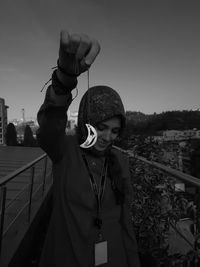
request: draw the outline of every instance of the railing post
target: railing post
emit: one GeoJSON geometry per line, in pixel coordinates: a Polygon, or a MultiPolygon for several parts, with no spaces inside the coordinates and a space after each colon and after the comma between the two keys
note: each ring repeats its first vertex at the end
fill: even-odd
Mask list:
{"type": "Polygon", "coordinates": [[[5,210],[6,196],[7,188],[6,186],[2,186],[0,190],[0,258],[1,256],[2,244],[3,236],[4,222],[5,210]]]}
{"type": "Polygon", "coordinates": [[[34,177],[35,171],[35,167],[34,165],[31,169],[31,175],[30,179],[31,177],[30,190],[29,200],[28,211],[28,222],[30,222],[31,214],[32,197],[33,189],[34,177]]]}
{"type": "Polygon", "coordinates": [[[44,167],[43,178],[42,193],[42,196],[44,196],[45,187],[46,177],[47,163],[47,155],[46,155],[44,163],[44,167]]]}
{"type": "Polygon", "coordinates": [[[196,216],[195,220],[197,232],[199,235],[200,231],[200,194],[199,196],[200,192],[200,189],[198,188],[197,188],[195,193],[195,197],[196,211],[196,216]]]}

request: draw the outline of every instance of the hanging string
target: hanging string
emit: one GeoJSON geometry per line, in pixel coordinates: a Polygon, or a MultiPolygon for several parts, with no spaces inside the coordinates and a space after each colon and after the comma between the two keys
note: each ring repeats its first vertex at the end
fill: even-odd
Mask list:
{"type": "MultiPolygon", "coordinates": [[[[90,92],[88,91],[88,114],[87,114],[89,122],[90,125],[90,92]]],[[[88,89],[89,90],[90,86],[90,81],[89,68],[87,71],[87,91],[88,89]]]]}
{"type": "Polygon", "coordinates": [[[78,95],[78,90],[77,85],[75,89],[76,89],[76,95],[72,98],[72,102],[78,95]]]}
{"type": "MultiPolygon", "coordinates": [[[[51,77],[43,86],[41,90],[40,91],[41,93],[44,89],[52,79],[51,77]]],[[[54,70],[58,68],[59,67],[55,66],[50,69],[54,70]]]]}
{"type": "MultiPolygon", "coordinates": [[[[39,91],[42,92],[47,85],[52,79],[51,77],[42,87],[43,88],[39,91]]],[[[54,70],[58,68],[58,67],[59,66],[55,66],[50,69],[54,70]]]]}
{"type": "MultiPolygon", "coordinates": [[[[77,59],[75,59],[74,64],[74,71],[76,75],[79,75],[80,73],[79,67],[80,65],[77,59]]],[[[87,120],[88,118],[88,122],[90,125],[90,92],[88,91],[88,111],[87,118],[88,116],[87,120]]],[[[90,76],[89,69],[88,67],[87,74],[87,91],[88,89],[89,90],[90,86],[90,76]]],[[[75,98],[77,96],[76,94],[75,98]]],[[[74,97],[73,99],[75,99],[74,97]]]]}
{"type": "MultiPolygon", "coordinates": [[[[43,91],[45,87],[49,84],[50,81],[52,81],[52,78],[50,78],[43,86],[41,90],[39,91],[42,92],[43,91]]],[[[78,72],[78,67],[76,63],[76,60],[74,64],[75,74],[79,73],[78,72]]],[[[72,98],[72,102],[78,95],[78,89],[76,85],[76,89],[75,87],[76,91],[76,93],[74,97],[72,98]]],[[[55,66],[51,68],[53,70],[58,69],[58,66],[55,66]]]]}
{"type": "Polygon", "coordinates": [[[44,89],[52,79],[51,77],[43,86],[41,90],[40,91],[41,93],[44,89]]]}

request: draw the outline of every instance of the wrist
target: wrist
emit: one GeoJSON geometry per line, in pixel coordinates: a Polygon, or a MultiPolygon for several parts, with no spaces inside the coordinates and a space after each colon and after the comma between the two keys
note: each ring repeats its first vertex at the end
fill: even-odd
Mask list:
{"type": "Polygon", "coordinates": [[[70,87],[74,86],[73,90],[76,87],[77,83],[77,76],[71,75],[68,74],[63,72],[59,67],[56,71],[56,74],[57,78],[62,85],[66,87],[67,87],[71,86],[70,87]]]}
{"type": "Polygon", "coordinates": [[[75,88],[76,88],[77,84],[77,77],[75,76],[73,77],[68,75],[64,73],[59,69],[58,69],[54,71],[52,75],[52,85],[56,94],[61,95],[66,94],[70,92],[75,88]]]}

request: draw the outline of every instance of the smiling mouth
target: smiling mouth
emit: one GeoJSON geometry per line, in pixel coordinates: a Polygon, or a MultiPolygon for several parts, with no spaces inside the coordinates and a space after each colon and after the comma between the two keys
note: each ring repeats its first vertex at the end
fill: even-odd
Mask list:
{"type": "Polygon", "coordinates": [[[108,145],[103,143],[99,143],[97,144],[101,147],[106,147],[108,145]]]}

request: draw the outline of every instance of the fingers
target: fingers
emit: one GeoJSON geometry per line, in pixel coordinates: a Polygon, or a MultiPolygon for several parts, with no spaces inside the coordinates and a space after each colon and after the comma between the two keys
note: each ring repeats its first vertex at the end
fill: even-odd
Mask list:
{"type": "Polygon", "coordinates": [[[82,60],[87,54],[90,49],[91,45],[91,41],[89,37],[86,35],[82,34],[80,37],[80,42],[79,46],[77,50],[76,57],[78,60],[82,60]]]}
{"type": "Polygon", "coordinates": [[[97,40],[93,39],[90,39],[87,35],[81,34],[76,34],[68,35],[70,34],[66,31],[62,30],[60,34],[60,47],[66,51],[70,53],[74,53],[76,54],[76,58],[80,60],[84,58],[85,57],[86,62],[87,60],[86,64],[91,64],[94,60],[100,51],[100,46],[97,40]]]}
{"type": "Polygon", "coordinates": [[[80,35],[77,34],[69,35],[70,34],[66,31],[62,30],[60,33],[60,49],[72,54],[76,54],[78,47],[80,43],[80,35]]]}
{"type": "Polygon", "coordinates": [[[69,50],[68,52],[75,54],[77,54],[78,47],[80,46],[81,40],[81,35],[77,34],[74,34],[70,35],[70,41],[69,50]]]}
{"type": "Polygon", "coordinates": [[[85,63],[86,65],[90,65],[92,64],[99,53],[100,51],[100,45],[97,40],[93,39],[95,40],[92,40],[90,49],[88,53],[85,58],[85,63]]]}
{"type": "MultiPolygon", "coordinates": [[[[78,45],[77,51],[76,54],[76,58],[81,61],[84,60],[84,63],[87,65],[91,65],[94,61],[96,57],[100,51],[100,45],[97,40],[93,39],[91,39],[86,35],[83,34],[79,36],[79,41],[77,38],[76,41],[76,45],[78,45]]],[[[74,40],[74,36],[72,36],[71,39],[72,42],[74,40]]]]}
{"type": "Polygon", "coordinates": [[[61,49],[65,49],[67,50],[69,46],[70,42],[70,37],[68,32],[63,30],[60,32],[60,47],[61,49]]]}
{"type": "Polygon", "coordinates": [[[62,30],[60,34],[60,44],[59,57],[59,61],[61,65],[68,61],[67,60],[63,60],[65,59],[67,54],[74,54],[76,59],[80,62],[80,67],[82,68],[82,72],[89,68],[91,64],[92,64],[99,53],[100,51],[100,45],[97,40],[93,39],[92,39],[88,36],[84,34],[71,34],[71,35],[66,31],[62,30]]]}

